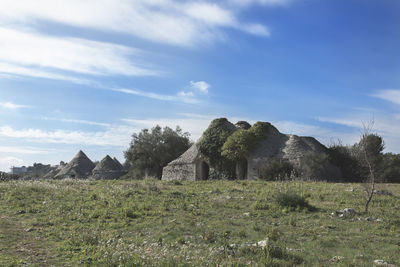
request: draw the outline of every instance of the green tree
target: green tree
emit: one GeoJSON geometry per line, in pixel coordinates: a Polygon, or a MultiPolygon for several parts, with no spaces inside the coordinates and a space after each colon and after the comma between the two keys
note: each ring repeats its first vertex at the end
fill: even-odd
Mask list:
{"type": "Polygon", "coordinates": [[[294,171],[294,167],[293,166],[288,160],[282,159],[275,159],[277,160],[273,160],[267,165],[262,169],[261,175],[261,179],[263,179],[269,181],[282,181],[286,180],[290,178],[294,171]]]}
{"type": "Polygon", "coordinates": [[[342,178],[347,182],[360,182],[362,181],[359,162],[353,151],[352,147],[343,145],[339,144],[333,144],[328,148],[329,162],[338,167],[340,170],[342,178]]]}
{"type": "Polygon", "coordinates": [[[207,160],[212,168],[210,176],[214,175],[214,176],[222,178],[232,178],[232,175],[234,175],[234,166],[232,162],[221,155],[223,145],[231,134],[236,131],[235,126],[229,122],[226,118],[219,118],[213,120],[203,134],[200,140],[197,145],[200,152],[207,160]]]}
{"type": "Polygon", "coordinates": [[[383,155],[382,167],[380,173],[381,178],[383,182],[398,183],[400,183],[400,154],[397,154],[387,153],[383,155]]]}
{"type": "Polygon", "coordinates": [[[158,125],[150,130],[144,129],[138,134],[134,133],[128,150],[124,152],[126,160],[131,163],[131,174],[136,178],[140,178],[144,176],[153,176],[151,177],[161,178],[162,172],[162,168],[168,164],[171,161],[178,157],[190,147],[191,143],[189,139],[189,133],[183,132],[179,126],[174,130],[168,127],[162,128],[158,125]]]}

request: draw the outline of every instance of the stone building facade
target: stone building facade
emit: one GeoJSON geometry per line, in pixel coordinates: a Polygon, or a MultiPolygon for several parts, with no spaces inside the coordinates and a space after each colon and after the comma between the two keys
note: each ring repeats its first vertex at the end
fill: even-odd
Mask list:
{"type": "MultiPolygon", "coordinates": [[[[307,155],[312,155],[319,157],[325,156],[328,149],[313,137],[303,137],[281,133],[271,124],[269,124],[267,136],[265,139],[260,141],[243,162],[237,163],[236,168],[236,175],[238,179],[256,179],[260,178],[262,170],[270,163],[275,160],[282,160],[289,161],[295,167],[300,167],[302,163],[302,159],[307,155]]],[[[162,180],[202,180],[208,178],[209,167],[206,161],[197,148],[195,144],[178,158],[170,163],[163,169],[162,180]]],[[[241,121],[235,124],[237,129],[248,129],[249,123],[241,121]]],[[[331,166],[331,173],[334,173],[335,178],[340,175],[336,167],[331,166]]]]}

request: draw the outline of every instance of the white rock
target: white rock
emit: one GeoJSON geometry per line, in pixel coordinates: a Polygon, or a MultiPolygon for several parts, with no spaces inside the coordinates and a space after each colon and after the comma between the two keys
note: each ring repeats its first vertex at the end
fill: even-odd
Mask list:
{"type": "Polygon", "coordinates": [[[378,260],[374,260],[374,264],[376,265],[390,267],[396,267],[395,265],[391,264],[388,263],[383,260],[377,259],[378,260]]]}
{"type": "Polygon", "coordinates": [[[263,240],[253,244],[253,246],[258,247],[262,247],[262,248],[266,247],[268,242],[268,238],[265,240],[263,240]]]}
{"type": "Polygon", "coordinates": [[[356,214],[355,210],[351,208],[346,208],[344,209],[343,210],[344,215],[345,214],[349,214],[354,215],[356,214]]]}
{"type": "Polygon", "coordinates": [[[344,256],[335,256],[329,261],[334,262],[339,262],[345,258],[344,256]]]}

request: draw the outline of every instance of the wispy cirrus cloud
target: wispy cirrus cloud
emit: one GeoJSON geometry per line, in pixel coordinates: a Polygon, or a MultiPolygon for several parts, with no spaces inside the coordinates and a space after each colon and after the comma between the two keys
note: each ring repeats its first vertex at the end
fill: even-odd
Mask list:
{"type": "Polygon", "coordinates": [[[253,5],[258,4],[256,5],[275,6],[285,6],[294,1],[292,0],[228,0],[228,2],[241,6],[246,6],[253,5]]]}
{"type": "Polygon", "coordinates": [[[47,36],[30,31],[23,31],[0,27],[0,71],[4,73],[43,77],[45,78],[66,79],[74,74],[99,75],[132,75],[136,76],[151,75],[155,75],[156,73],[145,68],[139,67],[133,64],[128,60],[129,56],[138,55],[140,52],[134,49],[119,45],[112,44],[75,38],[59,38],[47,36]],[[69,72],[70,75],[60,74],[59,71],[69,72]]]}
{"type": "Polygon", "coordinates": [[[7,146],[0,146],[0,152],[5,153],[25,154],[30,154],[34,155],[39,154],[49,154],[55,151],[46,150],[41,148],[33,147],[25,147],[7,146]]]}
{"type": "Polygon", "coordinates": [[[0,102],[0,107],[3,108],[15,110],[23,108],[30,108],[31,106],[26,105],[16,104],[12,102],[0,102]]]}
{"type": "MultiPolygon", "coordinates": [[[[225,2],[200,1],[158,0],[151,1],[125,0],[116,1],[110,0],[38,0],[33,2],[29,0],[2,0],[0,14],[0,77],[12,79],[22,76],[67,81],[80,84],[91,85],[95,82],[81,76],[93,75],[97,76],[102,75],[113,76],[117,75],[136,76],[163,75],[163,71],[148,65],[145,53],[137,48],[91,40],[46,34],[40,26],[54,23],[115,34],[119,33],[153,42],[181,47],[195,47],[199,44],[209,44],[227,37],[225,29],[230,28],[267,38],[270,34],[267,26],[254,22],[244,22],[238,17],[243,8],[233,8],[225,2]]],[[[184,96],[185,101],[193,101],[188,96],[184,96]]],[[[182,98],[182,94],[174,97],[182,98]]]]}
{"type": "MultiPolygon", "coordinates": [[[[187,47],[194,46],[198,43],[208,43],[220,38],[222,28],[232,28],[263,36],[269,36],[268,28],[257,23],[241,22],[234,10],[228,8],[211,1],[199,1],[157,0],[153,1],[125,0],[116,1],[110,0],[88,0],[84,1],[76,0],[37,0],[33,2],[29,0],[3,0],[0,12],[0,22],[19,24],[32,24],[44,21],[51,21],[78,27],[95,29],[100,31],[119,32],[155,42],[187,47]],[[258,25],[259,30],[255,31],[253,25],[258,25]]],[[[258,0],[262,3],[275,2],[283,2],[276,0],[258,0]]]]}
{"type": "Polygon", "coordinates": [[[94,82],[87,79],[80,78],[56,73],[51,70],[46,71],[41,68],[31,67],[23,67],[18,65],[0,62],[0,78],[13,79],[17,79],[22,76],[23,77],[27,77],[42,78],[46,79],[66,81],[78,84],[95,84],[94,82]]]}
{"type": "Polygon", "coordinates": [[[112,124],[106,123],[101,122],[84,120],[76,119],[59,118],[49,117],[42,117],[43,120],[56,121],[71,123],[80,124],[90,125],[97,126],[106,127],[110,127],[111,125],[112,124]]]}
{"type": "Polygon", "coordinates": [[[387,89],[385,90],[380,90],[370,96],[372,96],[378,98],[400,105],[400,89],[387,89]]]}
{"type": "Polygon", "coordinates": [[[20,129],[16,129],[10,126],[0,126],[0,136],[15,139],[22,140],[28,142],[54,144],[71,144],[88,145],[125,147],[129,144],[130,136],[134,130],[130,127],[124,125],[109,126],[106,130],[93,132],[87,131],[69,131],[60,129],[56,130],[45,130],[34,128],[20,129]]]}
{"type": "Polygon", "coordinates": [[[143,91],[135,89],[120,88],[116,88],[114,89],[110,89],[117,92],[144,97],[157,100],[166,101],[171,101],[187,103],[192,104],[198,104],[201,102],[200,99],[196,98],[195,94],[191,92],[188,92],[180,91],[175,95],[170,95],[162,94],[151,92],[143,91]]]}

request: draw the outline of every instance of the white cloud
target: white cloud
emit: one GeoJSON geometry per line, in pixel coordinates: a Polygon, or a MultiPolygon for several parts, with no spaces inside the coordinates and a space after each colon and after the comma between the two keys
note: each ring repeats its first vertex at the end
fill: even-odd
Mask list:
{"type": "Polygon", "coordinates": [[[190,83],[191,87],[198,90],[202,93],[206,94],[208,93],[208,89],[211,87],[208,83],[204,81],[200,81],[196,82],[194,81],[190,81],[190,83]]]}
{"type": "Polygon", "coordinates": [[[14,157],[8,156],[4,156],[6,157],[0,157],[0,170],[8,171],[11,166],[19,166],[23,164],[24,162],[22,159],[14,157]]]}
{"type": "Polygon", "coordinates": [[[394,103],[400,105],[400,90],[390,89],[386,90],[381,90],[371,96],[378,98],[394,103]]]}
{"type": "Polygon", "coordinates": [[[129,62],[128,57],[132,55],[136,55],[140,53],[136,50],[124,46],[75,38],[58,38],[45,36],[34,32],[26,32],[0,27],[0,72],[11,73],[50,78],[69,79],[66,77],[55,72],[58,71],[65,71],[83,74],[98,75],[135,75],[139,76],[148,75],[154,75],[155,73],[147,69],[135,66],[129,62]]]}
{"type": "Polygon", "coordinates": [[[98,122],[92,121],[75,119],[57,118],[46,117],[42,117],[43,120],[48,120],[64,122],[80,124],[93,125],[95,126],[110,127],[111,125],[107,123],[98,122]]]}
{"type": "Polygon", "coordinates": [[[4,146],[0,146],[0,152],[5,153],[25,154],[33,154],[31,155],[38,154],[49,154],[53,152],[49,150],[44,150],[40,148],[34,147],[18,147],[4,146]]]}
{"type": "Polygon", "coordinates": [[[59,130],[47,131],[40,129],[28,128],[30,129],[15,129],[9,126],[0,126],[0,136],[15,139],[17,139],[29,142],[43,143],[64,144],[96,145],[99,146],[115,146],[124,147],[129,144],[130,135],[132,134],[132,127],[121,125],[112,126],[103,131],[94,132],[74,131],[59,130]]]}
{"type": "Polygon", "coordinates": [[[33,68],[23,67],[12,64],[2,63],[0,61],[0,77],[10,79],[14,79],[19,77],[17,76],[26,76],[30,77],[50,79],[67,81],[79,84],[91,84],[94,83],[88,80],[79,78],[75,78],[71,76],[69,76],[53,73],[50,71],[46,71],[40,70],[33,68]]]}
{"type": "Polygon", "coordinates": [[[268,28],[266,26],[259,24],[244,24],[240,26],[243,30],[254,35],[262,36],[266,37],[270,36],[270,32],[268,28]]]}
{"type": "Polygon", "coordinates": [[[192,104],[196,104],[200,103],[200,100],[195,97],[194,94],[182,92],[178,92],[177,95],[167,95],[149,92],[139,91],[141,90],[131,89],[119,88],[117,89],[113,89],[111,90],[131,95],[135,95],[148,98],[165,101],[171,101],[182,102],[192,104]]]}
{"type": "Polygon", "coordinates": [[[31,106],[17,104],[10,102],[0,102],[0,107],[8,109],[12,109],[14,110],[24,108],[28,108],[31,106]]]}
{"type": "Polygon", "coordinates": [[[119,89],[113,89],[113,91],[121,92],[123,93],[140,96],[154,99],[158,100],[171,101],[176,101],[177,99],[177,97],[176,96],[157,94],[158,93],[144,92],[139,90],[127,89],[121,88],[117,88],[119,89]]]}
{"type": "MultiPolygon", "coordinates": [[[[207,43],[219,38],[219,27],[228,27],[241,29],[241,25],[233,11],[212,2],[200,1],[195,2],[172,0],[151,0],[147,1],[135,0],[84,0],[34,0],[2,0],[0,12],[0,22],[18,24],[32,24],[47,20],[79,27],[90,28],[102,31],[115,32],[121,32],[151,41],[181,46],[194,46],[199,43],[207,43]]],[[[244,0],[248,4],[256,2],[263,4],[277,4],[284,1],[261,0],[255,1],[244,0]]]]}
{"type": "Polygon", "coordinates": [[[256,5],[275,6],[283,6],[287,5],[293,1],[294,0],[228,0],[228,2],[241,6],[246,6],[253,5],[258,4],[256,5]]]}
{"type": "Polygon", "coordinates": [[[188,3],[184,9],[184,12],[191,17],[202,21],[208,24],[214,25],[227,26],[233,26],[237,24],[236,19],[232,13],[228,9],[224,9],[217,5],[204,2],[197,2],[193,3],[188,3]]]}
{"type": "Polygon", "coordinates": [[[182,91],[178,92],[178,96],[183,97],[194,97],[194,93],[193,92],[189,92],[182,91]]]}

